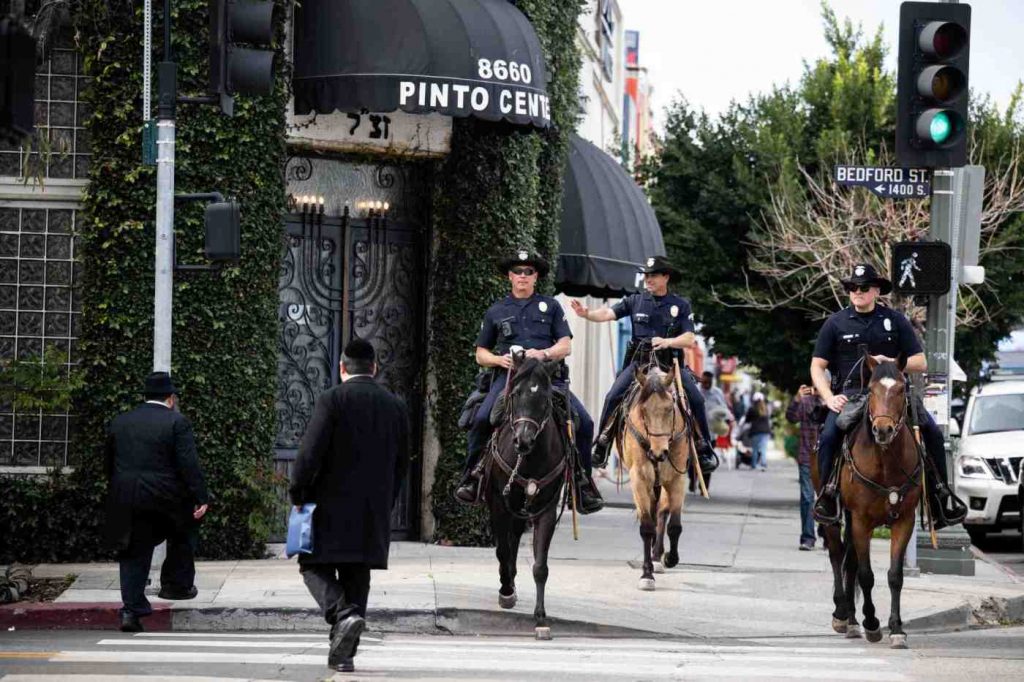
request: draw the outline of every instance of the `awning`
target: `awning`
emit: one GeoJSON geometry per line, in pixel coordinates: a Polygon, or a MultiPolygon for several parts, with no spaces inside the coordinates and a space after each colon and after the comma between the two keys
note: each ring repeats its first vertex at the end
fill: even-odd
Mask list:
{"type": "Polygon", "coordinates": [[[573,134],[570,141],[569,160],[564,185],[560,245],[555,285],[557,290],[573,296],[590,295],[605,298],[615,297],[638,289],[637,269],[649,256],[666,254],[660,227],[643,191],[616,160],[589,142],[573,134]]]}
{"type": "Polygon", "coordinates": [[[390,112],[399,109],[411,113],[438,112],[442,114],[547,127],[550,123],[546,65],[540,43],[528,19],[509,0],[304,0],[295,7],[294,65],[293,84],[296,114],[344,112],[390,112]]]}

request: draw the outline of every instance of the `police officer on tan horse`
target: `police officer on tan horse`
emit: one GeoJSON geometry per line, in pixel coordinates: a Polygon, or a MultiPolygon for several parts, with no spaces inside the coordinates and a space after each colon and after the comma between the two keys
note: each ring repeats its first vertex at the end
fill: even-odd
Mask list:
{"type": "MultiPolygon", "coordinates": [[[[493,431],[491,419],[492,409],[505,389],[509,371],[514,365],[511,350],[514,346],[522,347],[525,357],[545,361],[561,361],[570,354],[572,336],[562,307],[555,298],[535,293],[537,281],[547,275],[550,268],[546,260],[523,250],[499,262],[498,269],[510,279],[511,293],[491,306],[486,312],[476,343],[475,357],[480,367],[493,369],[485,398],[477,410],[468,435],[468,454],[463,477],[455,494],[459,501],[470,504],[478,501],[481,474],[480,457],[493,431]]],[[[568,368],[562,363],[560,375],[552,380],[552,386],[567,394],[574,413],[578,416],[579,426],[574,436],[580,460],[577,475],[580,513],[593,513],[603,508],[603,501],[590,477],[593,430],[593,420],[577,397],[568,391],[568,368]]]]}
{"type": "MultiPolygon", "coordinates": [[[[637,270],[644,275],[645,291],[627,296],[614,306],[590,310],[577,300],[571,302],[573,310],[578,316],[593,322],[610,322],[629,316],[632,323],[632,337],[623,366],[605,400],[600,421],[601,432],[593,451],[594,466],[605,467],[609,448],[619,424],[619,408],[634,378],[642,345],[650,344],[645,350],[654,353],[663,369],[671,369],[673,357],[684,367],[682,350],[696,346],[692,311],[688,300],[668,291],[669,284],[681,274],[664,255],[647,258],[646,264],[637,270]]],[[[697,452],[702,472],[706,475],[718,467],[718,458],[714,452],[705,412],[704,399],[691,372],[683,370],[680,377],[692,415],[698,426],[701,438],[697,445],[697,452]]]]}
{"type": "MultiPolygon", "coordinates": [[[[815,520],[827,524],[839,524],[838,487],[832,476],[835,454],[841,443],[842,433],[838,421],[840,413],[862,409],[867,387],[862,379],[863,345],[876,363],[894,361],[901,355],[906,358],[905,373],[924,372],[927,368],[926,356],[909,321],[902,313],[878,303],[877,298],[890,292],[892,288],[890,281],[878,275],[870,264],[856,264],[850,277],[841,281],[849,295],[851,305],[828,317],[817,338],[810,370],[813,383],[829,410],[818,444],[818,466],[823,487],[814,509],[815,520]],[[825,370],[832,374],[830,382],[825,370]]],[[[966,514],[966,506],[949,489],[942,432],[925,409],[914,409],[931,464],[928,468],[928,491],[936,528],[960,523],[966,514]]]]}

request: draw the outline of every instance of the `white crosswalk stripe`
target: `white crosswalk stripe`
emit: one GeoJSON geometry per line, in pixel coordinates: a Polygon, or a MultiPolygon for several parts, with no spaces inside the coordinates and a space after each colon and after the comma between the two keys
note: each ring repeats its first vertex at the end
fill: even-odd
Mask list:
{"type": "MultiPolygon", "coordinates": [[[[383,638],[363,637],[356,660],[357,668],[363,674],[443,677],[445,673],[463,677],[514,679],[534,675],[549,675],[557,671],[559,679],[627,678],[632,679],[734,678],[751,679],[812,679],[901,681],[907,679],[878,648],[866,648],[860,641],[849,646],[725,645],[687,643],[664,640],[627,640],[569,639],[539,642],[523,638],[496,638],[403,637],[383,638]]],[[[108,637],[97,640],[94,648],[61,651],[48,658],[51,664],[194,664],[212,666],[223,664],[282,667],[293,666],[326,666],[327,640],[323,634],[142,633],[129,637],[108,637]]],[[[44,674],[0,677],[3,682],[46,682],[55,678],[44,674]]],[[[175,682],[229,680],[234,678],[225,672],[222,678],[175,677],[175,682]]],[[[107,676],[103,679],[143,680],[154,682],[158,677],[107,676]]],[[[69,682],[93,682],[92,676],[64,675],[69,682]]],[[[214,666],[208,672],[220,672],[214,666]]]]}

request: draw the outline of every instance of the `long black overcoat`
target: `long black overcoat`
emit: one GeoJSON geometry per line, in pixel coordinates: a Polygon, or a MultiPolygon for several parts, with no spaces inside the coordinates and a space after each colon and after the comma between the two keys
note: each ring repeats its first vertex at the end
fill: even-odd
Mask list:
{"type": "Polygon", "coordinates": [[[107,505],[106,539],[114,549],[123,549],[129,542],[133,513],[140,511],[163,513],[181,528],[193,522],[192,512],[196,506],[208,503],[209,496],[199,464],[191,422],[184,416],[163,405],[146,403],[114,418],[108,428],[106,448],[106,464],[109,483],[107,505]]]}
{"type": "Polygon", "coordinates": [[[292,503],[296,505],[311,502],[318,504],[313,515],[313,554],[300,554],[299,563],[366,563],[372,568],[387,568],[391,529],[391,511],[408,467],[410,445],[408,411],[404,403],[368,376],[357,376],[325,392],[318,398],[313,417],[305,431],[293,469],[290,490],[292,503]]]}

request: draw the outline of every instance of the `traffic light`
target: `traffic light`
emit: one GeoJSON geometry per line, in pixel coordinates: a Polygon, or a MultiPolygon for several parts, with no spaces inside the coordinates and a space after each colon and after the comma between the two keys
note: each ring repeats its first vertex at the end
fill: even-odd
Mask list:
{"type": "Polygon", "coordinates": [[[34,125],[34,101],[36,57],[36,44],[34,38],[12,17],[5,17],[0,20],[0,135],[17,140],[19,138],[32,133],[34,125]]]}
{"type": "Polygon", "coordinates": [[[210,90],[220,97],[222,111],[230,115],[233,111],[233,96],[238,94],[245,95],[265,95],[272,93],[274,81],[273,66],[274,52],[271,46],[274,26],[273,19],[274,3],[270,0],[210,0],[210,90]]]}
{"type": "Polygon", "coordinates": [[[900,15],[897,96],[896,157],[902,167],[934,168],[960,167],[967,164],[968,83],[971,9],[969,5],[931,2],[902,2],[900,15]]]}
{"type": "Polygon", "coordinates": [[[944,295],[950,291],[952,274],[951,263],[951,248],[949,244],[939,241],[932,242],[901,242],[894,245],[892,251],[892,260],[891,277],[894,292],[905,296],[928,295],[944,295]]]}
{"type": "Polygon", "coordinates": [[[229,199],[222,201],[216,201],[207,205],[205,209],[205,254],[208,259],[218,261],[237,261],[240,257],[240,214],[239,203],[233,199],[229,199]]]}

